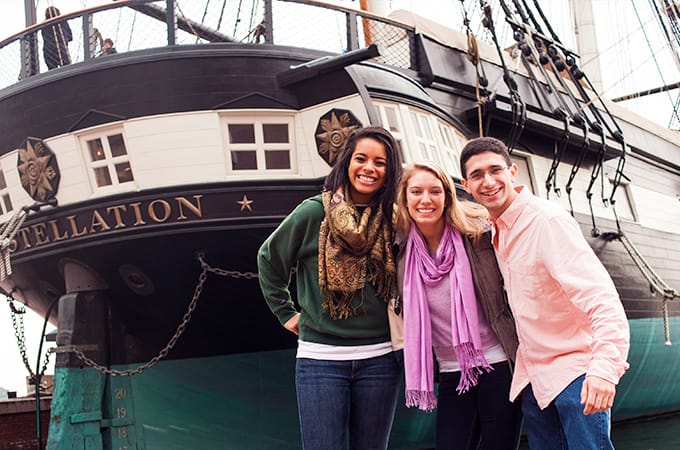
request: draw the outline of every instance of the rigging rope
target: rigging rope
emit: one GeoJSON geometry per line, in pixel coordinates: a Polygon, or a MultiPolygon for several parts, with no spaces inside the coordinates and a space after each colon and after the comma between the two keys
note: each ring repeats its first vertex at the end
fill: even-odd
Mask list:
{"type": "MultiPolygon", "coordinates": [[[[493,20],[491,6],[484,0],[480,0],[480,4],[483,12],[483,21],[484,25],[490,32],[502,65],[503,73],[503,80],[508,88],[512,114],[512,124],[506,144],[508,149],[510,153],[517,143],[526,123],[527,116],[526,113],[526,107],[519,94],[517,84],[506,64],[496,33],[495,26],[493,20]]],[[[502,0],[501,0],[501,5],[505,10],[506,6],[502,0]]]]}
{"type": "Polygon", "coordinates": [[[475,36],[471,29],[467,11],[462,0],[460,0],[464,18],[464,24],[467,29],[467,40],[468,48],[466,56],[469,61],[474,65],[476,73],[475,93],[477,102],[477,117],[478,121],[479,137],[484,137],[483,126],[483,121],[482,106],[486,101],[481,94],[484,90],[484,97],[487,97],[486,87],[488,86],[488,81],[482,65],[477,41],[475,36]]]}
{"type": "MultiPolygon", "coordinates": [[[[648,34],[646,30],[641,23],[642,21],[634,0],[630,0],[636,17],[641,26],[644,38],[648,48],[652,53],[654,64],[663,84],[667,84],[667,83],[657,59],[655,56],[648,34]]],[[[671,42],[670,38],[657,10],[657,18],[659,19],[660,25],[662,29],[666,36],[667,42],[671,42]]],[[[666,91],[666,94],[670,102],[673,103],[673,101],[670,95],[670,92],[666,91]]],[[[650,0],[650,2],[655,9],[654,2],[650,0]]],[[[676,113],[677,116],[677,110],[676,113]]]]}
{"type": "Polygon", "coordinates": [[[25,220],[27,215],[27,212],[25,208],[21,208],[13,214],[11,218],[0,227],[0,281],[3,281],[12,275],[12,268],[10,260],[10,249],[12,240],[21,227],[25,220]]]}
{"type": "Polygon", "coordinates": [[[635,264],[649,284],[652,293],[657,293],[663,296],[662,312],[664,329],[665,346],[671,346],[670,329],[669,321],[668,302],[675,299],[680,299],[680,293],[675,289],[670,287],[653,269],[619,226],[618,232],[614,233],[606,233],[603,237],[608,240],[617,239],[622,243],[625,249],[635,264]]]}

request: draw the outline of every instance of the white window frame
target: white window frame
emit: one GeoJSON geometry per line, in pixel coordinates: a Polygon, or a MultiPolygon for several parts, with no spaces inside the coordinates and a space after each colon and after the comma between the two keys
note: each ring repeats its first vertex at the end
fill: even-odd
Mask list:
{"type": "Polygon", "coordinates": [[[517,184],[524,184],[530,189],[532,193],[536,195],[538,191],[536,184],[536,179],[534,171],[533,164],[532,155],[528,153],[513,149],[510,157],[513,163],[518,165],[519,170],[519,174],[525,174],[528,178],[529,183],[523,183],[517,180],[517,184]],[[517,164],[517,160],[524,160],[526,163],[526,170],[519,164],[517,164]]]}
{"type": "Polygon", "coordinates": [[[5,182],[5,186],[0,188],[0,216],[14,211],[14,205],[11,199],[9,188],[7,184],[7,178],[4,172],[0,167],[0,174],[5,182]],[[6,205],[8,201],[12,207],[11,209],[8,209],[6,205]]]}
{"type": "MultiPolygon", "coordinates": [[[[616,208],[616,213],[619,219],[631,222],[639,222],[639,218],[629,182],[625,180],[621,180],[615,194],[616,206],[625,201],[627,206],[627,212],[622,213],[621,208],[616,208]],[[627,215],[629,211],[630,216],[627,215]]],[[[608,176],[609,186],[609,195],[611,195],[611,190],[614,184],[614,178],[608,176]]]]}
{"type": "Polygon", "coordinates": [[[90,183],[93,192],[98,192],[128,190],[136,189],[137,185],[130,153],[130,149],[126,139],[123,126],[101,129],[77,135],[84,164],[87,170],[90,183]],[[121,134],[125,146],[126,154],[114,157],[111,152],[108,137],[121,134]],[[88,141],[100,139],[104,153],[104,159],[92,162],[88,141]],[[116,170],[115,165],[121,163],[128,163],[132,171],[132,180],[125,182],[119,182],[116,170]],[[98,186],[95,169],[105,167],[109,170],[108,171],[111,181],[110,185],[98,186]]]}
{"type": "Polygon", "coordinates": [[[226,161],[226,170],[228,175],[253,175],[274,174],[289,175],[298,173],[298,157],[296,149],[295,134],[296,127],[295,115],[291,113],[279,114],[269,113],[265,114],[237,112],[239,113],[226,113],[221,115],[221,124],[224,135],[224,149],[226,161]],[[228,126],[231,124],[236,125],[254,125],[255,143],[239,144],[230,143],[228,126]],[[288,124],[289,143],[264,143],[263,124],[288,124]],[[266,152],[271,151],[289,150],[290,169],[266,169],[266,152]],[[255,151],[256,157],[257,169],[233,169],[232,151],[255,151]]]}
{"type": "Polygon", "coordinates": [[[401,158],[403,162],[408,162],[407,149],[408,145],[406,136],[404,132],[404,125],[400,110],[399,109],[399,105],[395,103],[376,103],[379,115],[384,128],[390,132],[399,145],[401,154],[401,158]],[[389,119],[388,110],[393,112],[396,123],[394,123],[389,119]]]}
{"type": "Polygon", "coordinates": [[[417,108],[406,105],[379,100],[375,102],[381,121],[394,137],[402,143],[402,153],[404,162],[408,164],[423,159],[429,159],[438,162],[449,173],[454,176],[460,177],[461,173],[459,165],[460,150],[466,141],[464,134],[453,126],[431,113],[417,108]],[[394,130],[386,112],[387,109],[395,110],[399,130],[394,130]],[[429,136],[422,132],[424,130],[429,131],[429,136]],[[413,121],[417,120],[417,127],[413,121]]]}

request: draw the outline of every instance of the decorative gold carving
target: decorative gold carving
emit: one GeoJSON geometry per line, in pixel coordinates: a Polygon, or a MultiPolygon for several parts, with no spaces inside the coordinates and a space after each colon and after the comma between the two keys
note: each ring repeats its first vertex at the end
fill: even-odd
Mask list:
{"type": "Polygon", "coordinates": [[[361,125],[349,110],[333,109],[320,118],[316,132],[317,146],[319,154],[332,166],[335,162],[338,155],[342,150],[350,134],[361,125]]]}
{"type": "Polygon", "coordinates": [[[17,165],[22,186],[31,197],[37,201],[46,201],[53,197],[56,193],[59,180],[59,173],[57,164],[53,154],[50,150],[41,140],[32,138],[27,138],[25,148],[19,148],[19,157],[17,165]]]}

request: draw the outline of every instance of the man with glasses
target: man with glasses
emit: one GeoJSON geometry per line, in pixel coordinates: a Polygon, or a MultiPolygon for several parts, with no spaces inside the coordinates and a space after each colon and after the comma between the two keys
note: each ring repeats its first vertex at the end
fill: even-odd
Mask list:
{"type": "Polygon", "coordinates": [[[516,323],[519,341],[510,397],[513,402],[520,394],[530,448],[544,450],[570,448],[585,449],[613,449],[610,437],[610,413],[618,381],[628,368],[629,328],[623,307],[611,278],[583,236],[577,222],[557,205],[533,195],[526,186],[514,186],[518,168],[511,160],[506,146],[497,138],[483,137],[468,141],[461,153],[462,183],[467,192],[488,209],[494,228],[494,242],[497,258],[516,323]]]}

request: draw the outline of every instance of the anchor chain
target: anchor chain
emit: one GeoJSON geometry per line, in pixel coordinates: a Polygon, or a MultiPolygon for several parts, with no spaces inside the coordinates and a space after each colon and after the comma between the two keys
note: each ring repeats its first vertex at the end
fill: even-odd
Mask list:
{"type": "Polygon", "coordinates": [[[68,351],[72,352],[85,364],[104,374],[115,376],[130,376],[143,373],[146,370],[154,366],[159,362],[166,357],[169,352],[176,344],[180,336],[182,335],[190,321],[207,278],[207,273],[210,272],[222,276],[233,278],[240,278],[251,279],[259,277],[257,273],[249,272],[232,271],[213,267],[204,262],[204,253],[198,253],[196,257],[200,263],[202,269],[193,296],[183,317],[174,334],[163,349],[154,357],[147,362],[133,369],[123,370],[112,369],[99,364],[87,356],[76,346],[63,346],[60,351],[68,351]]]}
{"type": "MultiPolygon", "coordinates": [[[[14,299],[7,297],[7,301],[11,311],[11,317],[15,335],[20,354],[25,367],[28,370],[31,380],[36,380],[36,375],[33,371],[28,361],[26,351],[26,343],[24,327],[24,315],[26,312],[25,308],[17,308],[13,303],[14,299]]],[[[48,351],[45,356],[44,361],[39,374],[41,378],[45,373],[49,364],[50,356],[50,352],[48,351]]]]}

